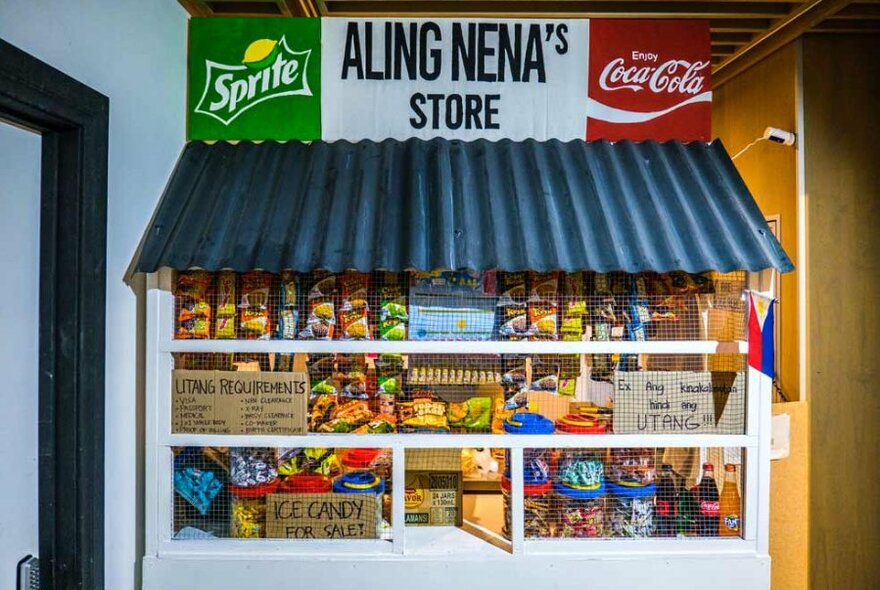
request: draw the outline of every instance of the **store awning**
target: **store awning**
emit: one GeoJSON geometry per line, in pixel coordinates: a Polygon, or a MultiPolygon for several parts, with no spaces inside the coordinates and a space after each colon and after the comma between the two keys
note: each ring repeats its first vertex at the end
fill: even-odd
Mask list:
{"type": "Polygon", "coordinates": [[[185,147],[142,244],[135,270],[152,273],[161,267],[274,271],[448,269],[644,271],[672,271],[793,269],[721,143],[546,142],[417,140],[379,142],[191,143],[185,147]]]}

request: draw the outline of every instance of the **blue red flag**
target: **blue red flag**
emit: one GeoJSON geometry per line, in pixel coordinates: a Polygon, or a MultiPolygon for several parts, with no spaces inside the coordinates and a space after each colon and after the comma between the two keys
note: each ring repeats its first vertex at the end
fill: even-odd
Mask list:
{"type": "Polygon", "coordinates": [[[750,304],[749,309],[748,337],[749,341],[749,365],[773,379],[775,375],[774,304],[776,300],[753,291],[749,295],[750,304]]]}

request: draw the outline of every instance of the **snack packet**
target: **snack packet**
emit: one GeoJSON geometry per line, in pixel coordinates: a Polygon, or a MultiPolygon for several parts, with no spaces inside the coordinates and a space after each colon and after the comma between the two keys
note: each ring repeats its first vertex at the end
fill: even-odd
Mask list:
{"type": "Polygon", "coordinates": [[[528,334],[528,294],[526,288],[526,272],[511,272],[500,274],[498,278],[500,291],[496,306],[499,326],[498,333],[500,338],[506,340],[521,340],[526,338],[528,334]]]}
{"type": "Polygon", "coordinates": [[[310,382],[309,419],[309,431],[314,432],[323,424],[331,419],[331,415],[335,410],[338,403],[338,390],[333,375],[334,359],[333,355],[312,355],[307,364],[310,382]]]}
{"type": "Polygon", "coordinates": [[[491,424],[492,399],[488,397],[474,397],[460,403],[450,403],[447,412],[447,419],[450,426],[470,430],[488,430],[491,424]]]}
{"type": "Polygon", "coordinates": [[[234,339],[236,336],[236,328],[235,323],[236,315],[236,274],[231,271],[222,271],[217,274],[215,290],[216,302],[216,316],[214,338],[219,339],[234,339]]]}
{"type": "Polygon", "coordinates": [[[337,370],[336,373],[336,381],[339,385],[341,398],[365,400],[369,398],[367,390],[366,377],[366,361],[364,355],[338,355],[336,359],[337,370]]]}
{"type": "Polygon", "coordinates": [[[372,336],[369,321],[368,291],[369,283],[369,273],[347,272],[338,276],[337,283],[341,297],[340,316],[341,340],[371,340],[372,336]]]}
{"type": "Polygon", "coordinates": [[[401,277],[398,273],[384,272],[378,272],[377,278],[380,302],[378,317],[379,340],[396,341],[406,340],[407,324],[409,319],[406,293],[402,284],[401,277]]]}
{"type": "Polygon", "coordinates": [[[282,339],[295,339],[297,334],[299,313],[298,309],[299,279],[297,274],[291,271],[282,271],[280,281],[280,301],[278,321],[278,337],[282,339]]]}
{"type": "Polygon", "coordinates": [[[400,432],[449,432],[449,427],[446,415],[447,411],[446,402],[422,398],[424,399],[417,399],[412,402],[398,404],[399,428],[400,432]]]}
{"type": "Polygon", "coordinates": [[[528,333],[530,340],[557,340],[559,273],[554,271],[546,273],[529,272],[530,293],[528,301],[528,308],[529,324],[528,333]]]}
{"type": "Polygon", "coordinates": [[[261,271],[256,271],[243,274],[241,282],[240,315],[240,326],[244,338],[251,339],[269,339],[271,332],[271,322],[269,314],[269,299],[272,283],[272,275],[261,271]]]}
{"type": "Polygon", "coordinates": [[[307,309],[306,324],[303,330],[299,332],[299,337],[303,339],[330,340],[334,337],[336,322],[336,312],[334,299],[336,290],[336,275],[324,272],[315,272],[311,286],[307,295],[306,305],[307,309]]]}
{"type": "Polygon", "coordinates": [[[532,358],[531,377],[532,379],[529,388],[532,391],[539,391],[551,393],[558,393],[559,389],[560,376],[559,363],[557,357],[549,356],[536,356],[532,358]]]}
{"type": "Polygon", "coordinates": [[[370,421],[352,431],[357,434],[377,434],[394,433],[396,430],[396,419],[394,415],[380,413],[373,416],[370,421]]]}
{"type": "Polygon", "coordinates": [[[562,341],[580,341],[585,331],[587,315],[586,286],[583,272],[565,273],[562,282],[562,294],[563,306],[561,312],[561,321],[559,330],[562,341]]]}
{"type": "Polygon", "coordinates": [[[212,275],[205,271],[187,271],[178,273],[177,283],[175,293],[178,311],[177,316],[178,321],[176,335],[177,339],[205,339],[210,337],[211,304],[208,300],[211,286],[212,275]]]}
{"type": "Polygon", "coordinates": [[[357,428],[367,423],[373,418],[373,414],[370,410],[367,402],[363,400],[351,400],[337,406],[332,412],[329,420],[325,422],[318,427],[318,432],[331,433],[344,433],[351,432],[357,428]]]}

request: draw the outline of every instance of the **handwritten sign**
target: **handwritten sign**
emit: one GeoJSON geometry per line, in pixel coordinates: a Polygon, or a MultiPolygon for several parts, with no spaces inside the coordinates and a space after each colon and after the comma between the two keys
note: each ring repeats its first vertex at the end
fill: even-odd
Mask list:
{"type": "Polygon", "coordinates": [[[325,494],[267,494],[267,510],[266,515],[267,537],[289,539],[370,539],[377,538],[377,500],[375,495],[364,494],[323,493],[325,494]]]}
{"type": "Polygon", "coordinates": [[[175,370],[172,377],[172,433],[218,434],[302,434],[306,432],[307,416],[307,395],[306,376],[302,373],[175,370]]]}
{"type": "Polygon", "coordinates": [[[642,433],[743,434],[745,430],[745,376],[743,372],[720,372],[660,371],[626,372],[617,371],[614,380],[615,390],[613,424],[615,433],[642,433]]]}

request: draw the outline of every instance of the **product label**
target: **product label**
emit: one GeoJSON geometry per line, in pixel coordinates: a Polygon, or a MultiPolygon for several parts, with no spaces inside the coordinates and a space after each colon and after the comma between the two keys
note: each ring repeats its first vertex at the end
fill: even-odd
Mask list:
{"type": "Polygon", "coordinates": [[[737,515],[726,515],[724,518],[724,527],[731,531],[738,531],[740,527],[740,517],[737,515]]]}
{"type": "Polygon", "coordinates": [[[675,516],[677,513],[676,506],[675,504],[665,500],[658,500],[656,503],[656,511],[657,515],[662,517],[675,516]]]}
{"type": "Polygon", "coordinates": [[[720,511],[720,504],[718,500],[714,501],[700,501],[700,511],[701,515],[706,516],[718,516],[720,511]]]}

